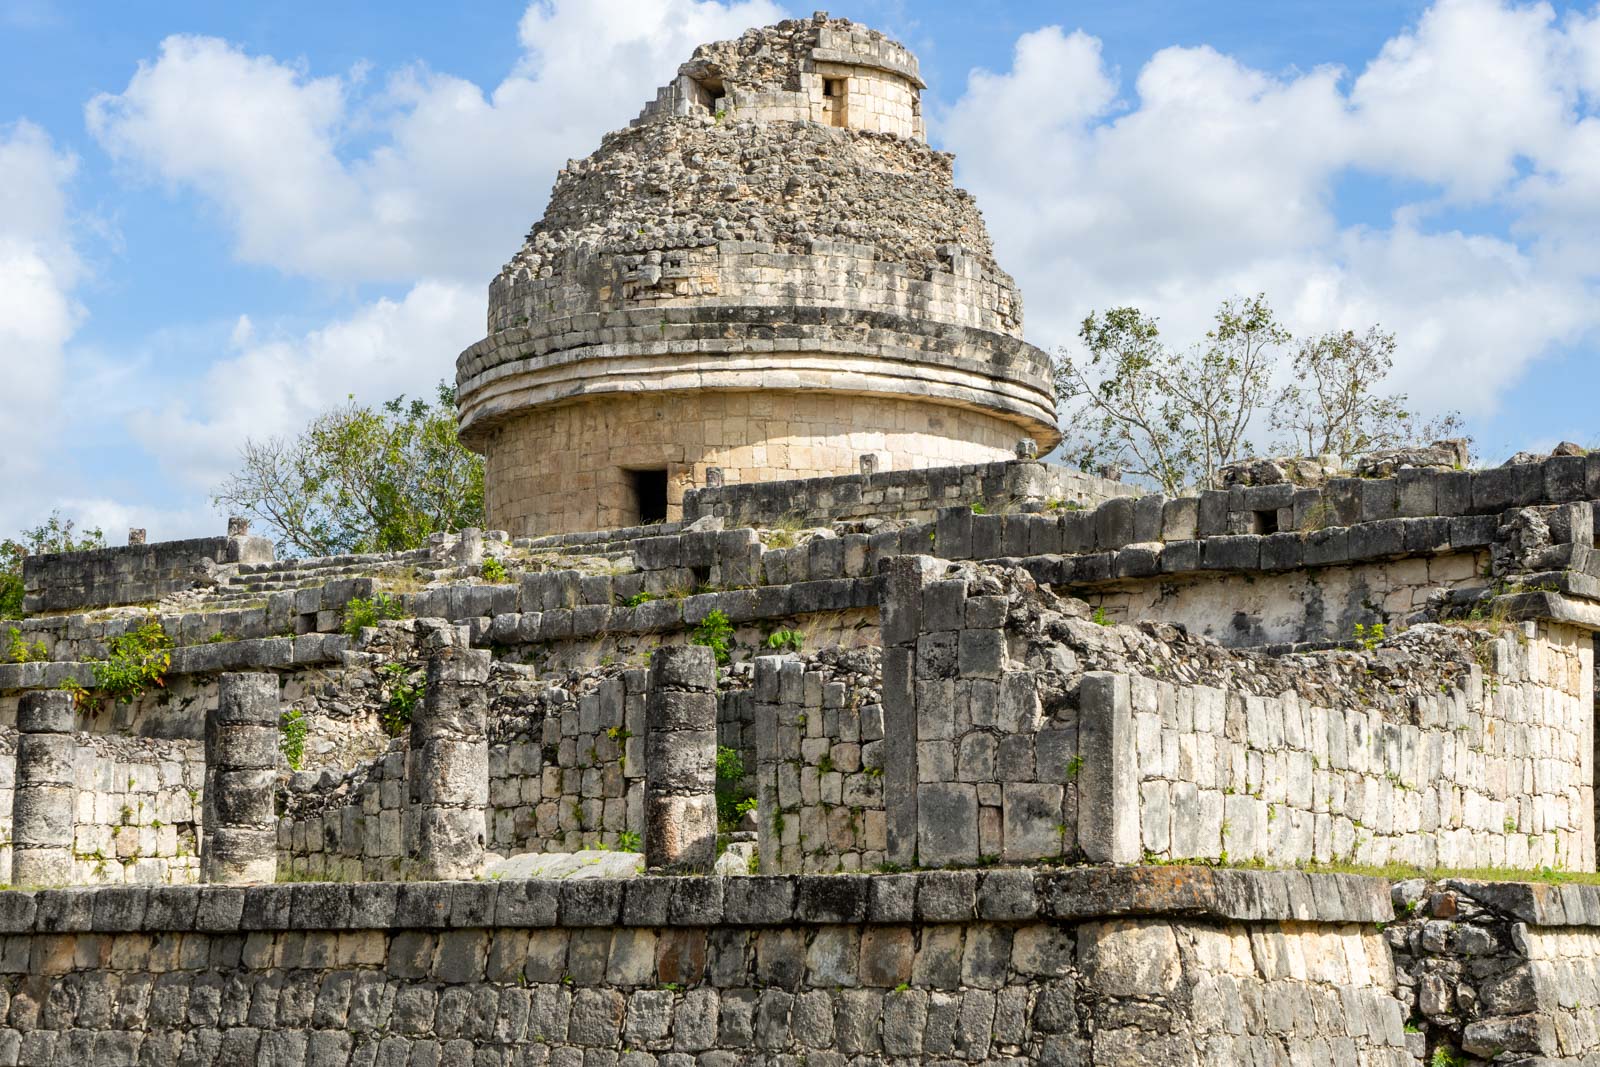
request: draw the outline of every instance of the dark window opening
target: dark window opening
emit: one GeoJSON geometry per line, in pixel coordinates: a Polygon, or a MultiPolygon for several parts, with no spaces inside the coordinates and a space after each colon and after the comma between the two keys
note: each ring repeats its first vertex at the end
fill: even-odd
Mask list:
{"type": "Polygon", "coordinates": [[[1252,532],[1258,534],[1270,534],[1279,532],[1278,519],[1278,513],[1276,509],[1253,511],[1252,532]]]}
{"type": "Polygon", "coordinates": [[[845,79],[823,78],[823,108],[826,124],[838,127],[847,126],[847,111],[846,102],[847,84],[845,79]]]}
{"type": "Polygon", "coordinates": [[[630,482],[638,514],[638,521],[642,524],[664,522],[667,518],[667,497],[668,475],[666,469],[656,470],[631,470],[626,472],[630,482]]]}

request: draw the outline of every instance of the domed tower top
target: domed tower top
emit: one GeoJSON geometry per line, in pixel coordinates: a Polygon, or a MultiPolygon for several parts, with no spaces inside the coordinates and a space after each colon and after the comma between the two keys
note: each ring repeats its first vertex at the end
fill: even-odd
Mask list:
{"type": "Polygon", "coordinates": [[[972,197],[952,184],[952,158],[924,142],[916,61],[904,47],[873,31],[818,14],[700,47],[629,128],[606,135],[596,153],[561,170],[543,218],[490,287],[488,336],[461,354],[456,373],[462,439],[487,455],[488,522],[522,535],[592,529],[676,517],[684,490],[705,483],[714,467],[728,484],[854,472],[867,452],[884,470],[1003,460],[1024,436],[1049,449],[1058,440],[1048,357],[1022,340],[1021,300],[1010,277],[995,263],[989,238],[972,197]]]}
{"type": "Polygon", "coordinates": [[[921,80],[916,59],[904,46],[877,31],[819,13],[810,20],[786,22],[764,30],[752,30],[735,40],[699,46],[690,61],[680,66],[676,80],[659,90],[657,99],[648,104],[634,125],[666,116],[684,116],[699,112],[734,121],[802,121],[926,140],[920,105],[921,80]]]}

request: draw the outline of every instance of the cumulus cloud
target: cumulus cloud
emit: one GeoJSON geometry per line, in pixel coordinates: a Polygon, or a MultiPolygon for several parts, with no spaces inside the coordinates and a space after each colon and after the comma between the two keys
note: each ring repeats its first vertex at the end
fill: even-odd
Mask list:
{"type": "Polygon", "coordinates": [[[71,154],[58,150],[41,128],[21,121],[0,128],[0,238],[0,361],[6,369],[6,403],[0,406],[0,436],[7,444],[0,475],[0,521],[17,520],[16,504],[36,484],[57,435],[66,347],[82,315],[73,293],[83,273],[70,233],[67,192],[77,165],[71,154]]]}
{"type": "Polygon", "coordinates": [[[1587,110],[1600,87],[1600,16],[1558,19],[1549,7],[1484,0],[1440,0],[1354,76],[1334,68],[1281,72],[1256,71],[1207,47],[1162,49],[1137,72],[1130,95],[1091,37],[1051,26],[1022,36],[1007,72],[973,71],[963,94],[936,125],[945,145],[958,154],[958,177],[978,196],[995,234],[999,253],[1028,296],[1028,332],[1039,344],[1067,344],[1088,310],[1131,302],[1160,315],[1174,337],[1197,337],[1218,301],[1231,293],[1266,291],[1295,327],[1307,331],[1380,322],[1400,335],[1402,358],[1395,383],[1427,405],[1490,413],[1500,390],[1543,353],[1591,334],[1600,322],[1595,286],[1600,215],[1600,124],[1587,110]],[[1341,183],[1353,178],[1419,190],[1384,219],[1356,224],[1340,217],[1341,183]],[[1445,225],[1476,212],[1511,224],[1445,225]]]}
{"type": "Polygon", "coordinates": [[[177,399],[133,413],[128,420],[132,435],[192,489],[213,489],[237,464],[239,449],[247,437],[259,440],[298,432],[314,416],[353,395],[370,402],[403,394],[431,397],[432,386],[440,379],[453,379],[453,357],[464,338],[483,326],[482,290],[447,282],[419,282],[402,299],[376,301],[327,326],[302,334],[263,338],[249,318],[241,318],[231,333],[232,351],[210,366],[198,382],[177,399]]]}
{"type": "Polygon", "coordinates": [[[250,54],[222,39],[180,35],[167,38],[120,93],[97,95],[87,106],[88,127],[109,153],[137,172],[197,194],[219,210],[234,234],[239,258],[289,272],[339,282],[409,282],[423,276],[486,280],[511,254],[543,204],[554,175],[566,158],[590,152],[600,132],[625,124],[700,42],[734,35],[782,15],[769,0],[544,0],[529,6],[518,27],[524,54],[506,78],[491,90],[420,65],[391,74],[375,93],[365,94],[366,72],[312,75],[303,65],[250,54]],[[352,152],[355,141],[377,146],[352,152]]]}

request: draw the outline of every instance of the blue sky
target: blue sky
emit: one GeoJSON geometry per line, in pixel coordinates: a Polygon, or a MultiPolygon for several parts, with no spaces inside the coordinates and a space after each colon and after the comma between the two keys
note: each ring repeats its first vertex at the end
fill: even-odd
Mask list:
{"type": "MultiPolygon", "coordinates": [[[[0,0],[0,358],[13,398],[0,413],[0,534],[60,509],[109,528],[145,524],[157,538],[206,534],[221,524],[206,500],[245,436],[288,432],[349,393],[367,401],[430,388],[481,330],[486,284],[539,213],[557,167],[627,120],[695,45],[780,16],[770,0],[614,0],[436,5],[310,3],[79,5],[0,0]]],[[[1600,215],[1600,26],[1594,7],[1449,0],[1436,3],[914,3],[879,0],[830,8],[898,36],[921,56],[931,139],[958,154],[958,180],[979,196],[1003,263],[1023,285],[1031,339],[1057,345],[1089,309],[1131,301],[1159,315],[1174,339],[1193,337],[1222,296],[1262,288],[1298,330],[1382,323],[1400,335],[1396,383],[1426,409],[1461,408],[1486,460],[1565,437],[1595,443],[1584,397],[1595,389],[1600,215]]]]}

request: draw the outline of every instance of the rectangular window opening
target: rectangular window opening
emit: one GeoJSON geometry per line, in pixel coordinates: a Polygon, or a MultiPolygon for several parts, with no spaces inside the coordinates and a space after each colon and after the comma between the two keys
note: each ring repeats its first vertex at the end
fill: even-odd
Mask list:
{"type": "Polygon", "coordinates": [[[1276,509],[1253,511],[1252,532],[1256,534],[1271,534],[1279,532],[1278,523],[1278,513],[1276,509]]]}
{"type": "Polygon", "coordinates": [[[846,79],[823,78],[823,109],[828,125],[843,127],[847,125],[846,95],[847,91],[846,79]]]}
{"type": "Polygon", "coordinates": [[[668,506],[667,498],[668,472],[664,469],[652,470],[625,470],[631,487],[640,524],[646,524],[666,521],[668,506]]]}

